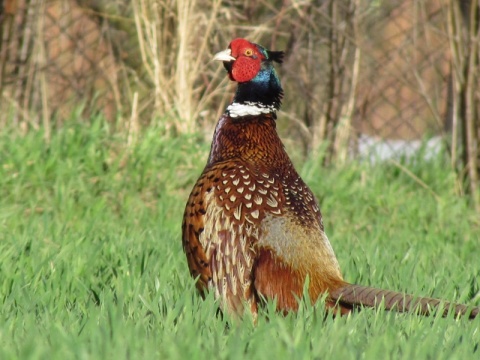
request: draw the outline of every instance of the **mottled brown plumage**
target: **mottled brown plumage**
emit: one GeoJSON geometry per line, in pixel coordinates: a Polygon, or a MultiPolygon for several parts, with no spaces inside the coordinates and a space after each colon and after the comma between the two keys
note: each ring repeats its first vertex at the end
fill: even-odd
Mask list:
{"type": "MultiPolygon", "coordinates": [[[[262,299],[276,299],[278,311],[296,311],[307,280],[309,297],[315,302],[321,295],[328,294],[325,305],[342,314],[350,312],[355,306],[378,306],[383,299],[385,308],[400,311],[418,310],[421,314],[428,314],[429,306],[438,307],[438,301],[433,299],[419,299],[394,292],[349,284],[343,280],[336,257],[324,231],[320,210],[313,194],[295,170],[276,131],[276,114],[283,93],[271,61],[282,61],[282,53],[270,51],[242,39],[232,41],[229,49],[216,55],[216,59],[223,61],[231,79],[240,83],[234,100],[217,124],[207,165],[191,192],[185,209],[183,225],[183,245],[191,274],[197,281],[197,287],[201,292],[214,291],[224,310],[241,316],[247,306],[255,315],[262,299]]],[[[448,305],[458,314],[468,313],[468,308],[463,305],[448,305]]],[[[469,317],[478,315],[478,308],[474,308],[469,317]]]]}

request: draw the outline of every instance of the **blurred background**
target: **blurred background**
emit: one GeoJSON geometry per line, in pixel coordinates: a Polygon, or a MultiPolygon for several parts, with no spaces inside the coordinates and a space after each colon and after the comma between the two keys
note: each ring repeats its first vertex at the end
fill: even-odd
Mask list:
{"type": "Polygon", "coordinates": [[[277,67],[286,94],[279,118],[279,130],[288,147],[294,144],[304,154],[318,154],[325,165],[363,158],[373,161],[402,158],[421,153],[424,159],[443,152],[459,175],[462,191],[471,193],[479,210],[480,134],[480,47],[479,0],[406,0],[399,2],[375,0],[314,1],[218,0],[0,0],[0,129],[6,131],[13,128],[25,133],[42,129],[45,133],[45,141],[75,113],[86,122],[100,113],[115,131],[129,133],[129,140],[147,126],[159,126],[173,136],[185,133],[199,133],[208,140],[219,117],[230,100],[235,85],[229,82],[222,66],[211,61],[213,54],[225,48],[234,37],[244,37],[274,50],[286,50],[285,63],[277,67]]]}

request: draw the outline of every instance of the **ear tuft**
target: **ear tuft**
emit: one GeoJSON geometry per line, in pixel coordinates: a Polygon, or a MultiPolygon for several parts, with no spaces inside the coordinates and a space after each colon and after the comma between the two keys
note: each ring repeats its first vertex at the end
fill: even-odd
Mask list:
{"type": "Polygon", "coordinates": [[[283,52],[285,51],[271,51],[267,50],[267,52],[269,60],[271,60],[281,64],[283,62],[285,53],[283,52]]]}

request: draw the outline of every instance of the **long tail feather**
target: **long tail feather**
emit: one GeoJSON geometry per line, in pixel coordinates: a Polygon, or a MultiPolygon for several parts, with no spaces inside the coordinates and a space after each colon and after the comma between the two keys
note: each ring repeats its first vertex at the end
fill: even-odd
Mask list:
{"type": "Polygon", "coordinates": [[[365,286],[351,284],[342,287],[330,292],[330,298],[344,308],[365,307],[377,307],[381,306],[382,302],[385,309],[401,312],[415,312],[422,315],[428,315],[433,311],[443,305],[443,316],[446,316],[452,310],[456,316],[466,316],[470,319],[476,318],[480,311],[480,307],[471,307],[466,305],[450,303],[442,300],[422,297],[386,290],[379,289],[365,286]]]}

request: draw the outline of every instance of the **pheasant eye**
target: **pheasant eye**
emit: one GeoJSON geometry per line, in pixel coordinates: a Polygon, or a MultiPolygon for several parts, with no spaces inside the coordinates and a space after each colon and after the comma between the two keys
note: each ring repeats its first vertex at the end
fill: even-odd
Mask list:
{"type": "Polygon", "coordinates": [[[247,56],[252,56],[253,54],[253,50],[251,49],[246,49],[244,54],[247,56]]]}

